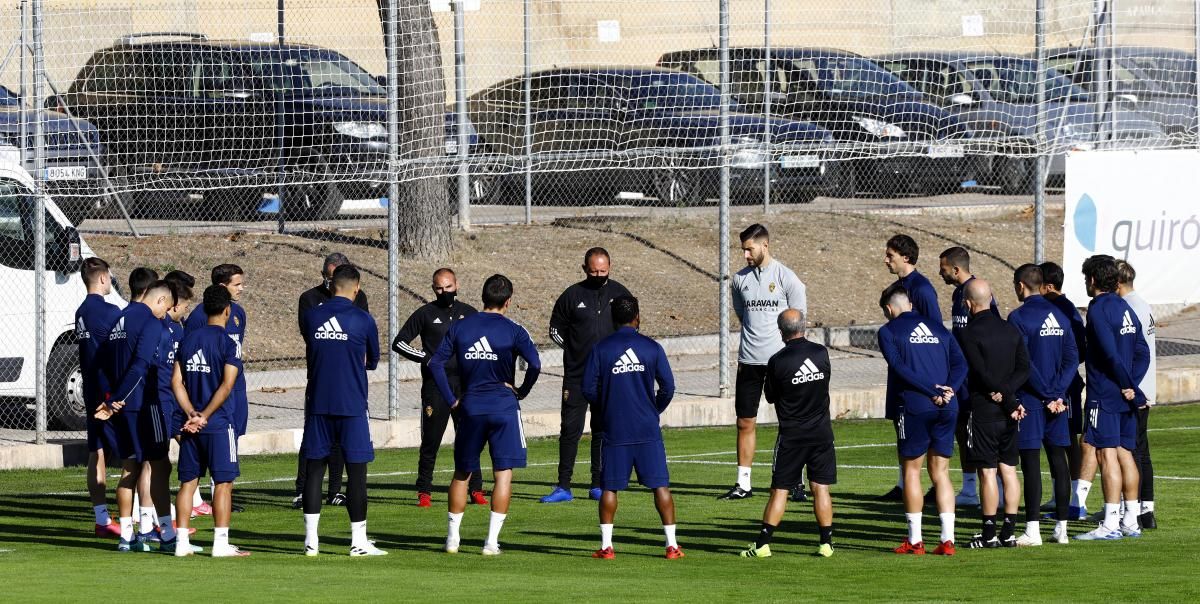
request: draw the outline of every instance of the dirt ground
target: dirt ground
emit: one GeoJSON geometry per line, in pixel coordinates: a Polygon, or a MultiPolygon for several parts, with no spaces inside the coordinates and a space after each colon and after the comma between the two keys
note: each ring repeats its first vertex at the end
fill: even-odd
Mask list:
{"type": "MultiPolygon", "coordinates": [[[[550,225],[487,227],[455,235],[454,250],[447,264],[459,272],[461,299],[477,305],[482,281],[494,272],[509,275],[516,287],[511,317],[525,326],[540,345],[548,345],[547,327],[552,304],[564,288],[583,277],[580,267],[584,250],[593,245],[605,246],[613,256],[613,275],[642,301],[644,332],[654,337],[715,333],[718,325],[718,233],[710,219],[662,218],[564,220],[550,225]]],[[[811,210],[774,213],[763,220],[771,230],[771,250],[778,259],[793,269],[806,284],[812,325],[844,325],[882,322],[877,306],[877,293],[893,279],[882,263],[884,241],[894,233],[910,233],[922,247],[918,267],[938,286],[943,313],[948,316],[951,289],[937,277],[937,255],[948,246],[964,245],[972,252],[974,274],[995,281],[997,300],[1005,313],[1017,304],[1010,285],[1013,267],[1033,259],[1033,221],[1031,212],[1014,212],[990,219],[820,212],[811,210]]],[[[331,251],[341,251],[367,271],[363,286],[386,341],[386,233],[376,229],[351,232],[313,232],[288,235],[257,234],[152,236],[139,239],[97,235],[88,236],[89,245],[121,275],[140,265],[164,271],[181,268],[197,276],[198,285],[207,284],[210,266],[223,262],[239,263],[246,272],[248,285],[242,301],[248,313],[247,358],[257,369],[295,365],[303,351],[296,316],[298,294],[318,283],[321,259],[331,251]]],[[[403,259],[400,267],[401,321],[431,295],[429,284],[435,265],[403,259]]],[[[1047,214],[1046,258],[1062,257],[1062,210],[1047,214]]],[[[745,266],[735,234],[761,215],[751,214],[734,218],[730,254],[732,271],[745,266]]]]}

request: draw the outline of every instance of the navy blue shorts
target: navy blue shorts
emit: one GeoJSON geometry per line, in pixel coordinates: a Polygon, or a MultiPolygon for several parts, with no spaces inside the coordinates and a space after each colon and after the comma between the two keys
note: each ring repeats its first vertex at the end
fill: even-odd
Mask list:
{"type": "Polygon", "coordinates": [[[87,440],[88,452],[95,452],[107,449],[108,450],[115,448],[116,436],[114,426],[112,421],[104,421],[98,420],[92,415],[96,409],[92,409],[86,419],[87,440]]]}
{"type": "Polygon", "coordinates": [[[108,441],[103,443],[105,451],[106,462],[116,462],[127,460],[144,461],[138,430],[140,412],[137,411],[121,410],[114,414],[106,421],[111,424],[112,438],[108,441]]]}
{"type": "Polygon", "coordinates": [[[664,444],[662,440],[652,442],[622,445],[601,444],[600,488],[610,491],[621,491],[628,487],[631,472],[636,470],[639,484],[647,488],[654,489],[669,486],[669,475],[664,444]]]}
{"type": "Polygon", "coordinates": [[[1071,445],[1070,418],[1068,405],[1068,411],[1056,414],[1046,409],[1044,413],[1043,443],[1048,446],[1067,447],[1071,445]]]}
{"type": "Polygon", "coordinates": [[[899,453],[905,458],[916,458],[931,452],[948,458],[953,456],[957,415],[957,409],[940,409],[935,411],[917,414],[910,413],[906,410],[902,412],[897,424],[899,453]]]}
{"type": "MultiPolygon", "coordinates": [[[[179,482],[184,483],[197,479],[208,473],[216,483],[233,482],[240,474],[240,468],[237,457],[237,439],[234,428],[231,424],[226,424],[223,429],[195,434],[184,434],[181,439],[179,457],[177,465],[179,482]]],[[[206,429],[210,429],[214,427],[211,423],[206,429]]]]}
{"type": "Polygon", "coordinates": [[[161,406],[156,404],[146,404],[138,413],[138,437],[141,445],[143,460],[154,461],[166,458],[169,452],[170,433],[169,424],[161,406]]]}
{"type": "Polygon", "coordinates": [[[1018,422],[1017,445],[1020,450],[1035,449],[1041,449],[1045,428],[1047,410],[1042,402],[1032,397],[1018,395],[1017,400],[1024,408],[1027,416],[1018,422]]]}
{"type": "Polygon", "coordinates": [[[1068,419],[1071,436],[1082,435],[1084,431],[1084,412],[1082,407],[1084,383],[1081,377],[1077,373],[1068,390],[1067,396],[1069,400],[1067,400],[1069,417],[1068,419]]]}
{"type": "Polygon", "coordinates": [[[1089,402],[1087,409],[1087,420],[1084,437],[1084,441],[1098,449],[1120,447],[1133,452],[1136,448],[1137,436],[1137,417],[1131,410],[1117,413],[1105,411],[1098,403],[1089,402]]]}
{"type": "Polygon", "coordinates": [[[238,437],[245,435],[248,425],[248,397],[243,384],[240,390],[235,386],[235,391],[233,394],[235,404],[232,409],[235,432],[238,437]]]}
{"type": "Polygon", "coordinates": [[[347,463],[366,463],[374,461],[375,456],[369,428],[369,420],[365,415],[354,416],[311,415],[305,421],[302,449],[303,447],[306,459],[323,459],[329,457],[334,444],[340,445],[347,463]]]}
{"type": "Polygon", "coordinates": [[[527,462],[525,441],[520,411],[513,411],[507,413],[480,415],[463,415],[456,430],[454,449],[455,471],[467,473],[476,473],[480,471],[479,459],[485,444],[488,446],[494,471],[515,468],[524,468],[527,462]]]}

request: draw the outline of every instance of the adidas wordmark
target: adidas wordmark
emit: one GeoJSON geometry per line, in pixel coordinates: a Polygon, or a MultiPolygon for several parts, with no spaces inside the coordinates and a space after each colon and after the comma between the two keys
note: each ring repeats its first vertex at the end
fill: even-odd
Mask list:
{"type": "Polygon", "coordinates": [[[341,327],[336,317],[331,317],[319,328],[314,335],[314,339],[339,340],[345,341],[348,340],[348,336],[341,327]]]}
{"type": "Polygon", "coordinates": [[[628,348],[615,363],[612,369],[613,374],[620,374],[632,372],[645,372],[645,367],[641,362],[634,352],[632,348],[628,348]]]}
{"type": "Polygon", "coordinates": [[[799,369],[795,374],[795,377],[791,380],[793,384],[798,384],[824,380],[826,375],[809,359],[806,359],[799,369]]]}
{"type": "Polygon", "coordinates": [[[494,353],[485,335],[469,348],[464,355],[464,359],[469,360],[486,360],[495,361],[499,359],[498,355],[494,353]]]}
{"type": "Polygon", "coordinates": [[[910,335],[910,343],[919,344],[940,344],[940,339],[932,334],[931,330],[922,322],[917,325],[910,335]]]}

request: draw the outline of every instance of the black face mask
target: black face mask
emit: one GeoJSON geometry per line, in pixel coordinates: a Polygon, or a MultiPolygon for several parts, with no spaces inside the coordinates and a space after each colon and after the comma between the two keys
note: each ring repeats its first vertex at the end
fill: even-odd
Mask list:
{"type": "Polygon", "coordinates": [[[594,288],[598,288],[604,285],[608,281],[608,276],[587,275],[585,281],[587,285],[594,288]]]}
{"type": "Polygon", "coordinates": [[[440,306],[448,308],[453,304],[456,298],[456,291],[444,291],[436,295],[436,303],[440,306]]]}

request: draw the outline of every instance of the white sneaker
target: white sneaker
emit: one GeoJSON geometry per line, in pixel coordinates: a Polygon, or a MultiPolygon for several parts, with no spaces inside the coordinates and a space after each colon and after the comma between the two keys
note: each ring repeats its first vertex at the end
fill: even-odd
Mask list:
{"type": "Polygon", "coordinates": [[[1076,540],[1083,540],[1087,541],[1096,540],[1121,540],[1124,536],[1120,530],[1111,530],[1100,524],[1097,528],[1093,530],[1075,537],[1076,540]]]}
{"type": "Polygon", "coordinates": [[[319,546],[315,545],[305,544],[304,551],[305,556],[314,557],[319,555],[319,546]]]}
{"type": "Polygon", "coordinates": [[[1126,525],[1121,525],[1120,531],[1124,537],[1133,538],[1137,538],[1142,536],[1142,532],[1139,526],[1135,525],[1130,526],[1126,525]]]}
{"type": "Polygon", "coordinates": [[[444,548],[445,553],[456,554],[459,550],[460,540],[447,537],[444,548]]]}
{"type": "Polygon", "coordinates": [[[388,555],[388,552],[375,547],[373,543],[367,543],[366,545],[360,546],[351,546],[349,555],[352,557],[373,556],[381,556],[388,555]]]}
{"type": "Polygon", "coordinates": [[[237,547],[230,544],[222,547],[213,547],[211,557],[247,557],[251,555],[250,552],[241,550],[237,547]]]}
{"type": "Polygon", "coordinates": [[[481,553],[485,556],[497,556],[502,554],[502,551],[497,543],[493,544],[485,544],[482,549],[481,553]]]}
{"type": "Polygon", "coordinates": [[[955,506],[977,506],[981,504],[977,493],[973,494],[969,494],[960,491],[955,498],[955,506]]]}
{"type": "Polygon", "coordinates": [[[1060,530],[1057,525],[1053,531],[1052,538],[1056,543],[1061,544],[1069,544],[1069,537],[1066,530],[1060,530]]]}
{"type": "Polygon", "coordinates": [[[1038,535],[1030,535],[1026,533],[1017,538],[1017,547],[1034,547],[1043,545],[1042,538],[1038,535]]]}

